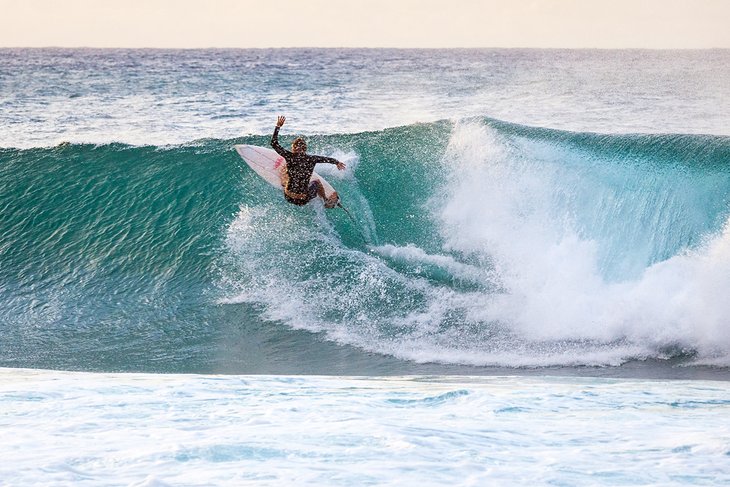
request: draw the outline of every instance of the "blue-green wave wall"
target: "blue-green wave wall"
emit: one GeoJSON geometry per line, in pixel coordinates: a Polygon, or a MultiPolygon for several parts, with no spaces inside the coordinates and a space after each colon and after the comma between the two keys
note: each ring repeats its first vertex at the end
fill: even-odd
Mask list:
{"type": "Polygon", "coordinates": [[[726,264],[721,245],[730,207],[730,138],[714,136],[584,134],[513,125],[489,118],[398,127],[377,132],[310,136],[310,150],[342,158],[350,167],[347,173],[325,172],[354,215],[354,223],[341,211],[325,212],[320,206],[294,207],[248,169],[231,148],[236,143],[268,145],[268,136],[196,141],[182,146],[66,145],[48,148],[0,149],[0,365],[109,370],[206,371],[224,369],[227,362],[255,371],[255,357],[240,358],[230,341],[245,340],[251,326],[277,329],[261,347],[287,359],[275,343],[296,330],[312,333],[312,341],[333,343],[410,361],[482,365],[612,364],[635,358],[677,356],[724,358],[730,349],[726,340],[707,346],[723,322],[694,323],[698,306],[722,315],[724,304],[700,292],[703,303],[688,302],[649,325],[642,321],[665,301],[673,303],[694,291],[664,288],[655,273],[667,272],[693,289],[709,285],[695,266],[714,258],[717,270],[726,264]],[[586,305],[557,316],[547,332],[535,317],[525,313],[540,295],[559,307],[580,301],[586,305]],[[581,244],[573,260],[555,257],[571,238],[581,244]],[[626,300],[635,312],[620,317],[607,310],[626,300]],[[534,283],[569,282],[576,284],[561,289],[534,283]],[[582,296],[590,289],[615,301],[582,296]],[[566,270],[565,262],[581,261],[581,269],[566,270]],[[677,273],[664,270],[677,264],[677,273]]]}

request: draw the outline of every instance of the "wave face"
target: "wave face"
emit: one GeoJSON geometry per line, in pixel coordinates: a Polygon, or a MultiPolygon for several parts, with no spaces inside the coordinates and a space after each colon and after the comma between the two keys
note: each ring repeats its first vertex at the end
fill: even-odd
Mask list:
{"type": "Polygon", "coordinates": [[[338,157],[350,166],[344,173],[321,170],[337,189],[356,220],[314,204],[301,209],[287,204],[230,150],[234,143],[267,145],[268,137],[202,141],[184,146],[68,145],[49,149],[0,149],[0,206],[2,213],[0,288],[0,365],[108,370],[276,372],[262,364],[307,364],[299,372],[328,373],[335,358],[360,349],[359,363],[380,362],[382,373],[394,361],[508,367],[617,365],[630,360],[663,359],[730,366],[730,302],[730,138],[698,135],[597,135],[534,128],[479,118],[456,123],[438,122],[356,134],[312,136],[311,151],[338,157]]]}

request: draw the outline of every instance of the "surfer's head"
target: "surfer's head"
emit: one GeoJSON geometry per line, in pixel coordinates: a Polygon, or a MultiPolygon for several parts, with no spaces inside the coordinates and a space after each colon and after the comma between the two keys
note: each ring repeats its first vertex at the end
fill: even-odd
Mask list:
{"type": "Polygon", "coordinates": [[[307,146],[306,142],[303,138],[299,137],[297,137],[292,143],[292,152],[296,154],[303,154],[307,151],[307,146]]]}

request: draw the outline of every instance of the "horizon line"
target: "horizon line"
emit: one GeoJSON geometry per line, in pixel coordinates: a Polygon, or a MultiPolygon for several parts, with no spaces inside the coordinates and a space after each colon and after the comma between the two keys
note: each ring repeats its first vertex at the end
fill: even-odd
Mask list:
{"type": "Polygon", "coordinates": [[[120,46],[77,46],[47,45],[45,46],[0,46],[0,49],[54,49],[119,50],[123,49],[132,50],[265,50],[283,50],[306,49],[331,50],[443,50],[495,50],[499,49],[528,50],[600,50],[607,51],[630,50],[661,51],[689,51],[712,50],[730,50],[730,47],[568,47],[504,46],[475,46],[461,47],[457,46],[443,47],[414,47],[392,46],[342,46],[338,47],[330,46],[293,46],[245,47],[235,46],[225,47],[219,46],[197,47],[160,47],[146,46],[142,47],[120,46]]]}

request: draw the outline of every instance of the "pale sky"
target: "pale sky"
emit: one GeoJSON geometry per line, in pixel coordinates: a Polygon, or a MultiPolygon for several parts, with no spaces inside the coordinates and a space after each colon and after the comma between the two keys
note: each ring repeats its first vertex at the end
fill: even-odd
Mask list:
{"type": "Polygon", "coordinates": [[[412,48],[458,47],[687,48],[730,48],[730,0],[238,0],[0,0],[0,47],[149,47],[172,48],[225,47],[404,47],[412,48]]]}

